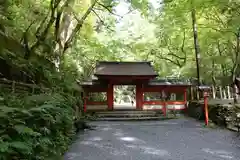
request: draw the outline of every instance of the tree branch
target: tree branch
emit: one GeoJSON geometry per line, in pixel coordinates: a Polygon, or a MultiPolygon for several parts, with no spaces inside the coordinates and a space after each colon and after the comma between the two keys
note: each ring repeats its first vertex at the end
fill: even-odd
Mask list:
{"type": "Polygon", "coordinates": [[[60,23],[63,11],[62,13],[62,10],[60,10],[56,12],[58,13],[57,14],[55,24],[55,33],[54,31],[55,38],[58,44],[59,42],[60,44],[60,38],[59,33],[60,27],[60,23]]]}
{"type": "Polygon", "coordinates": [[[105,23],[102,19],[96,12],[94,9],[92,11],[98,18],[102,24],[103,25],[109,30],[113,32],[115,31],[113,30],[107,25],[105,23]]]}
{"type": "Polygon", "coordinates": [[[157,52],[152,49],[150,52],[150,54],[154,55],[160,59],[166,60],[179,67],[180,68],[184,67],[183,66],[178,60],[175,61],[171,59],[161,55],[155,53],[157,52]]]}
{"type": "Polygon", "coordinates": [[[93,9],[97,2],[97,0],[95,0],[92,4],[87,10],[84,15],[83,15],[81,19],[78,19],[76,15],[74,15],[75,18],[78,22],[74,29],[73,30],[72,34],[70,36],[66,42],[64,46],[64,52],[69,48],[72,41],[74,37],[78,32],[81,28],[84,22],[93,9]]]}
{"type": "Polygon", "coordinates": [[[167,46],[169,53],[166,55],[172,56],[179,59],[184,60],[186,58],[182,57],[181,57],[173,53],[169,46],[167,46]]]}
{"type": "Polygon", "coordinates": [[[106,6],[103,4],[98,2],[96,3],[105,9],[110,13],[114,15],[122,18],[123,17],[119,15],[113,12],[112,12],[111,8],[114,6],[106,6]]]}
{"type": "Polygon", "coordinates": [[[29,30],[35,22],[37,20],[33,21],[32,21],[30,25],[28,27],[23,34],[23,36],[21,40],[21,43],[23,43],[25,49],[25,53],[24,58],[27,59],[30,55],[31,53],[29,45],[28,36],[29,30]]]}
{"type": "Polygon", "coordinates": [[[218,29],[213,27],[207,26],[204,24],[198,24],[199,28],[205,28],[214,30],[221,33],[226,32],[227,33],[231,33],[235,35],[237,34],[235,32],[228,29],[218,29]]]}
{"type": "Polygon", "coordinates": [[[169,58],[159,55],[154,55],[157,57],[161,59],[166,60],[172,63],[180,68],[184,66],[177,60],[175,61],[169,58]]]}
{"type": "Polygon", "coordinates": [[[55,12],[61,1],[62,0],[51,0],[50,5],[51,10],[50,19],[47,24],[47,25],[44,30],[41,34],[39,34],[40,30],[43,26],[46,20],[47,19],[43,19],[42,22],[38,28],[37,31],[36,36],[37,34],[37,41],[33,44],[31,48],[30,47],[31,52],[34,52],[35,50],[41,43],[42,42],[46,39],[48,33],[55,20],[55,12]]]}
{"type": "Polygon", "coordinates": [[[182,63],[186,64],[187,56],[187,54],[185,50],[184,51],[186,37],[186,33],[184,29],[183,38],[181,49],[182,53],[184,53],[184,62],[182,63]]]}

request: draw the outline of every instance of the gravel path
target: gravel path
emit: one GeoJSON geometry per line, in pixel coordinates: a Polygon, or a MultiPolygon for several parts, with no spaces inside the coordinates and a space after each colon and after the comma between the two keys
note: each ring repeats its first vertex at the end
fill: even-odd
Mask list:
{"type": "Polygon", "coordinates": [[[92,124],[97,126],[95,130],[90,130],[79,134],[77,139],[68,152],[64,157],[64,160],[240,160],[240,137],[238,137],[236,133],[231,132],[227,130],[206,128],[200,123],[192,119],[182,118],[184,119],[180,119],[161,121],[148,121],[126,122],[93,122],[92,124]]]}

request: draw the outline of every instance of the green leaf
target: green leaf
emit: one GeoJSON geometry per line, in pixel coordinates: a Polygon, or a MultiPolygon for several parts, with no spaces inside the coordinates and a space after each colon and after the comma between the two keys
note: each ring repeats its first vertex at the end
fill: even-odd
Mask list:
{"type": "Polygon", "coordinates": [[[31,153],[32,149],[30,145],[25,142],[17,141],[12,141],[14,142],[10,142],[9,145],[10,147],[22,152],[29,154],[31,153]]]}
{"type": "Polygon", "coordinates": [[[41,143],[49,145],[52,145],[54,143],[51,141],[52,140],[47,137],[45,137],[41,139],[41,143]]]}
{"type": "Polygon", "coordinates": [[[9,148],[9,143],[7,142],[0,141],[0,152],[7,152],[9,148]]]}
{"type": "Polygon", "coordinates": [[[11,113],[16,111],[17,109],[18,111],[18,108],[14,108],[5,106],[0,106],[0,109],[2,113],[3,111],[6,115],[6,113],[11,113]]]}
{"type": "Polygon", "coordinates": [[[26,126],[22,125],[15,125],[13,128],[20,134],[28,135],[33,136],[40,136],[41,134],[32,130],[32,129],[26,126]]]}
{"type": "Polygon", "coordinates": [[[45,134],[50,134],[51,132],[52,131],[45,127],[42,128],[40,128],[40,131],[44,133],[45,134]]]}

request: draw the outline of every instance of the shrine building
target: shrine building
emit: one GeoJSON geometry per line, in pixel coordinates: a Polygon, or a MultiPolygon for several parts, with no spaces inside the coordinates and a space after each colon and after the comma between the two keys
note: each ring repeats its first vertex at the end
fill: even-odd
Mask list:
{"type": "Polygon", "coordinates": [[[82,83],[81,85],[83,89],[84,107],[84,112],[91,111],[118,110],[119,109],[130,110],[161,110],[165,115],[168,110],[177,110],[184,111],[187,106],[187,90],[191,85],[189,82],[176,80],[177,79],[161,79],[157,78],[158,76],[150,62],[119,62],[99,61],[96,65],[94,74],[90,79],[82,83]],[[134,96],[125,96],[130,98],[131,103],[123,103],[119,108],[119,104],[115,104],[115,96],[114,87],[120,85],[130,85],[135,87],[134,96]]]}

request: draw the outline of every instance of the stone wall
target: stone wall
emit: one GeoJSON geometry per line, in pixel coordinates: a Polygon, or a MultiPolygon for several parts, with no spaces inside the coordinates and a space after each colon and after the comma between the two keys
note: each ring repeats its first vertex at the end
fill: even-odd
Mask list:
{"type": "MultiPolygon", "coordinates": [[[[219,126],[230,128],[234,128],[236,121],[236,116],[239,111],[240,113],[240,107],[231,103],[211,103],[211,101],[208,105],[209,109],[209,121],[219,126]]],[[[187,113],[189,116],[199,120],[203,120],[205,119],[204,110],[204,103],[201,101],[193,101],[189,102],[187,113]]]]}

